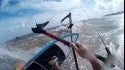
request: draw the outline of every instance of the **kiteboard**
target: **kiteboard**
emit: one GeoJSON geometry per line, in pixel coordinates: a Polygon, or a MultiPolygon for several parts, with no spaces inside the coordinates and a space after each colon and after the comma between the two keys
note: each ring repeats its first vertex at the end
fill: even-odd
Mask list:
{"type": "MultiPolygon", "coordinates": [[[[52,65],[49,64],[49,62],[53,56],[56,56],[58,58],[57,61],[59,64],[60,66],[64,61],[67,57],[68,57],[70,53],[72,48],[71,48],[56,40],[53,41],[49,43],[51,44],[49,44],[43,48],[32,58],[27,62],[25,66],[26,68],[26,70],[51,70],[52,69],[52,65]]],[[[77,41],[79,34],[77,33],[72,33],[74,34],[69,34],[62,37],[61,38],[69,42],[71,41],[71,37],[72,35],[72,39],[74,43],[77,41]]]]}

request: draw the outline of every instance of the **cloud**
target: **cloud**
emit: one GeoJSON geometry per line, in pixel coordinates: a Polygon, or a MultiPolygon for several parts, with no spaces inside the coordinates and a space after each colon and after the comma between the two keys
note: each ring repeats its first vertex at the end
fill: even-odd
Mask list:
{"type": "Polygon", "coordinates": [[[56,13],[63,12],[59,14],[62,14],[67,11],[67,12],[71,11],[75,14],[77,18],[77,14],[84,14],[80,17],[82,18],[86,16],[84,9],[85,9],[87,13],[88,13],[90,17],[95,17],[95,15],[100,16],[111,13],[114,13],[115,12],[124,10],[124,0],[2,0],[1,3],[0,10],[1,10],[0,12],[9,14],[10,17],[13,17],[10,15],[17,15],[17,17],[20,17],[20,15],[25,15],[22,17],[27,17],[34,15],[34,16],[38,14],[39,15],[44,14],[42,13],[47,13],[47,12],[49,13],[54,12],[56,13]],[[36,13],[36,14],[33,13],[37,12],[36,13]],[[30,12],[27,11],[32,11],[30,12]],[[30,14],[28,15],[25,14],[30,14]],[[90,5],[92,6],[89,6],[90,5]],[[40,13],[42,14],[39,14],[40,13]]]}
{"type": "Polygon", "coordinates": [[[38,0],[37,1],[35,0],[35,2],[29,2],[28,4],[22,3],[22,6],[29,7],[31,7],[41,9],[41,8],[48,9],[55,11],[60,11],[68,9],[72,7],[75,7],[79,5],[79,1],[81,0],[62,0],[61,2],[51,1],[47,2],[43,1],[39,2],[38,0]]]}
{"type": "Polygon", "coordinates": [[[80,6],[80,0],[3,0],[2,2],[1,0],[0,13],[0,18],[2,18],[2,16],[5,20],[5,17],[11,18],[16,17],[17,14],[17,17],[23,17],[21,16],[25,17],[24,16],[28,17],[29,16],[25,14],[35,15],[34,12],[31,11],[36,11],[36,14],[39,14],[41,11],[41,13],[50,12],[58,12],[72,9],[76,8],[80,6]],[[30,11],[32,12],[27,12],[30,11]]]}
{"type": "Polygon", "coordinates": [[[19,1],[15,0],[17,1],[13,0],[15,1],[11,0],[3,0],[1,3],[1,8],[0,6],[1,11],[9,11],[13,8],[12,12],[16,10],[23,9],[24,8],[28,9],[26,8],[30,9],[28,8],[37,9],[46,9],[49,10],[47,9],[55,11],[65,10],[69,8],[78,6],[80,2],[80,0],[17,0],[19,1]]]}
{"type": "MultiPolygon", "coordinates": [[[[74,17],[78,17],[75,20],[80,19],[80,17],[83,18],[87,17],[85,11],[86,9],[86,11],[90,17],[90,18],[101,16],[106,14],[113,13],[119,11],[124,10],[124,0],[2,0],[1,3],[0,10],[1,10],[0,12],[7,14],[6,15],[3,16],[1,15],[3,18],[4,16],[9,17],[13,19],[13,16],[18,16],[15,18],[19,17],[23,17],[21,16],[29,18],[34,15],[36,18],[36,16],[41,18],[41,15],[43,15],[43,13],[49,13],[48,15],[44,15],[44,17],[48,16],[50,13],[50,16],[53,12],[58,13],[61,15],[66,12],[72,11],[74,15],[74,17]],[[80,15],[78,14],[82,14],[83,15],[80,15]],[[6,16],[8,14],[10,15],[6,16]],[[88,6],[91,5],[90,7],[88,6]],[[78,16],[79,15],[79,19],[78,16]],[[60,12],[62,13],[59,13],[60,12]],[[35,13],[37,14],[34,14],[35,13]]],[[[58,17],[60,17],[59,14],[58,17]]]]}
{"type": "Polygon", "coordinates": [[[53,11],[61,11],[66,10],[72,8],[70,9],[75,8],[77,8],[81,6],[82,4],[82,7],[88,8],[88,6],[84,3],[89,3],[89,5],[94,4],[95,1],[96,4],[94,5],[96,6],[92,5],[94,7],[89,8],[91,9],[100,10],[110,11],[110,10],[112,11],[123,10],[124,6],[123,8],[124,4],[124,0],[2,0],[0,8],[1,11],[12,12],[10,13],[15,12],[21,9],[39,9],[53,11]]]}
{"type": "Polygon", "coordinates": [[[0,7],[1,11],[7,8],[7,5],[9,5],[8,0],[2,0],[1,2],[1,6],[0,7]]]}
{"type": "Polygon", "coordinates": [[[96,4],[95,8],[94,9],[99,11],[103,11],[105,14],[112,13],[120,11],[123,11],[124,9],[124,0],[95,0],[96,4]]]}
{"type": "Polygon", "coordinates": [[[107,3],[112,1],[114,0],[95,0],[97,3],[97,1],[100,2],[98,1],[105,3],[107,3]]]}

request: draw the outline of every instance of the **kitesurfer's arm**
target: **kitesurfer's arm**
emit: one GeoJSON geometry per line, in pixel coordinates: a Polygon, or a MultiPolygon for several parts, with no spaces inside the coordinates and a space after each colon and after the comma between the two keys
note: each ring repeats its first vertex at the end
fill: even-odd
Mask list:
{"type": "Polygon", "coordinates": [[[52,70],[61,70],[61,69],[57,62],[53,65],[52,70]]]}
{"type": "Polygon", "coordinates": [[[102,67],[94,54],[90,52],[88,48],[87,49],[86,45],[81,45],[83,44],[76,43],[76,45],[73,45],[72,43],[71,47],[74,48],[79,55],[80,56],[83,58],[87,59],[91,62],[93,69],[94,70],[102,70],[102,67]]]}
{"type": "Polygon", "coordinates": [[[25,70],[25,64],[23,63],[20,63],[16,64],[16,70],[25,70]]]}
{"type": "Polygon", "coordinates": [[[49,62],[50,65],[52,65],[52,70],[61,70],[57,60],[58,60],[57,56],[53,56],[49,62]]]}
{"type": "Polygon", "coordinates": [[[94,70],[102,70],[102,67],[95,56],[91,57],[90,59],[87,59],[91,62],[93,69],[94,70]]]}

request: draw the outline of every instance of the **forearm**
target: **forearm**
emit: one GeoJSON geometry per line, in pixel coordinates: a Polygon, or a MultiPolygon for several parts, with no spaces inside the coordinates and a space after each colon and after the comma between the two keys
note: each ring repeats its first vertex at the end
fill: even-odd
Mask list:
{"type": "Polygon", "coordinates": [[[57,62],[54,66],[53,64],[52,70],[61,70],[60,66],[59,66],[57,62]]]}
{"type": "Polygon", "coordinates": [[[91,62],[93,69],[94,70],[102,70],[102,66],[101,65],[97,59],[96,57],[92,57],[91,59],[87,59],[91,62]]]}
{"type": "Polygon", "coordinates": [[[76,43],[76,45],[71,44],[71,47],[75,49],[79,55],[80,56],[83,58],[87,59],[91,62],[93,69],[94,70],[102,70],[102,66],[101,65],[94,54],[91,52],[89,50],[86,46],[86,45],[83,46],[82,44],[76,43]]]}

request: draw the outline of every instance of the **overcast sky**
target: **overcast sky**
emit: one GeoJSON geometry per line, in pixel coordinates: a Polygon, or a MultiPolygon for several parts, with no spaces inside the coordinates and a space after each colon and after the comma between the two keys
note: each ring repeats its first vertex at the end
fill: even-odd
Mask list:
{"type": "Polygon", "coordinates": [[[10,36],[10,35],[14,37],[15,36],[21,35],[26,34],[31,32],[31,27],[35,26],[35,23],[41,23],[51,19],[50,24],[49,23],[48,27],[58,25],[60,24],[60,20],[70,12],[72,12],[72,16],[73,22],[79,21],[82,20],[87,19],[87,17],[85,13],[85,9],[90,18],[92,18],[99,17],[103,15],[115,12],[122,11],[124,10],[124,0],[0,0],[0,33],[3,34],[0,38],[3,38],[5,35],[10,36]],[[15,32],[15,35],[14,34],[15,32]]]}

